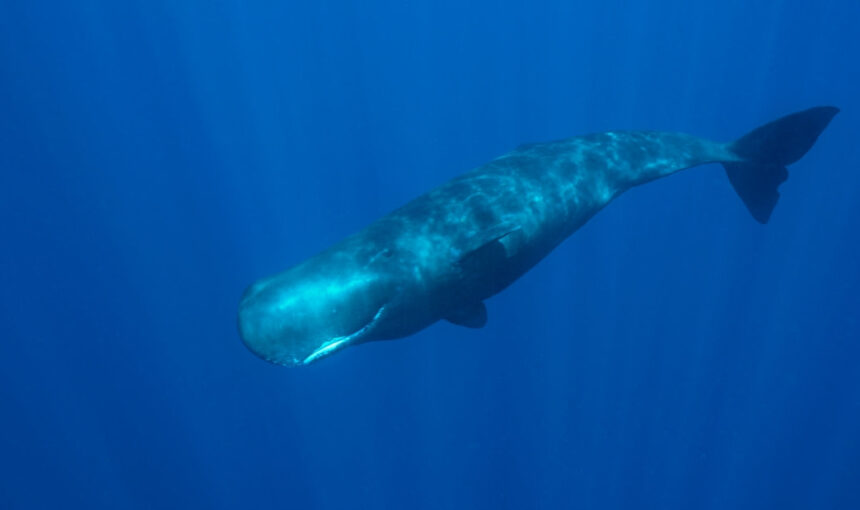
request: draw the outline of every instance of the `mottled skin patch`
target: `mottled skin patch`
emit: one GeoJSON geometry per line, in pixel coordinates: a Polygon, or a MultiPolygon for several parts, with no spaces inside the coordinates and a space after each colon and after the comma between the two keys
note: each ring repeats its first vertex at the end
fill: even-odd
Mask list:
{"type": "Polygon", "coordinates": [[[683,134],[652,132],[605,132],[546,143],[523,146],[426,193],[322,253],[282,273],[255,284],[245,294],[239,311],[242,338],[255,353],[272,362],[289,365],[313,362],[334,349],[329,346],[398,338],[417,332],[462,307],[477,304],[513,283],[620,193],[632,187],[704,162],[736,160],[724,146],[683,134]]]}

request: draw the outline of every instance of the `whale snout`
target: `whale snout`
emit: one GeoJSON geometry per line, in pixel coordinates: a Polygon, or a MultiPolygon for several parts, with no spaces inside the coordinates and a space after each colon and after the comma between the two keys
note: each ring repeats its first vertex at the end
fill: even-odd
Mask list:
{"type": "Polygon", "coordinates": [[[272,363],[288,366],[303,364],[304,359],[322,342],[324,333],[321,327],[315,327],[314,321],[309,321],[307,315],[302,313],[302,308],[291,304],[277,293],[266,290],[264,285],[256,284],[246,290],[240,303],[237,323],[240,337],[247,348],[257,356],[272,363]]]}
{"type": "Polygon", "coordinates": [[[251,285],[245,292],[240,303],[237,323],[240,337],[245,346],[257,356],[273,363],[282,364],[295,364],[293,357],[284,352],[281,333],[271,322],[272,317],[261,303],[251,285]]]}
{"type": "Polygon", "coordinates": [[[255,283],[246,290],[241,299],[238,314],[238,330],[243,343],[257,356],[275,364],[289,366],[310,364],[344,348],[367,340],[380,318],[389,293],[388,287],[376,276],[358,272],[336,272],[332,274],[294,270],[255,283]]]}

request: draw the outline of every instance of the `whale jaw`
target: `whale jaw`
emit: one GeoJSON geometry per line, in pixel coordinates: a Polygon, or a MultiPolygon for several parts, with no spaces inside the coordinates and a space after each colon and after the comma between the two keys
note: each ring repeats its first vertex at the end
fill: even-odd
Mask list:
{"type": "Polygon", "coordinates": [[[385,308],[383,305],[376,313],[371,321],[356,332],[346,336],[336,337],[325,342],[304,359],[301,363],[303,365],[308,365],[344,348],[354,343],[363,336],[366,335],[379,320],[385,308]]]}

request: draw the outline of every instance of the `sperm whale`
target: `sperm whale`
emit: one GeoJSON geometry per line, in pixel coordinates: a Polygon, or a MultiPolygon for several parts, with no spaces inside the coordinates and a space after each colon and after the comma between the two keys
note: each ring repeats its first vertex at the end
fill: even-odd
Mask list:
{"type": "Polygon", "coordinates": [[[756,221],[767,223],[779,197],[778,186],[788,177],[786,167],[802,158],[839,110],[835,107],[821,106],[798,112],[768,123],[729,143],[719,143],[680,133],[646,131],[611,131],[522,146],[428,192],[326,250],[281,273],[262,279],[249,287],[241,298],[238,316],[239,334],[247,347],[263,359],[282,365],[308,365],[349,346],[376,340],[389,340],[409,336],[443,319],[465,327],[480,328],[488,321],[484,301],[518,279],[610,202],[626,190],[691,167],[714,162],[723,164],[730,182],[756,221]]]}

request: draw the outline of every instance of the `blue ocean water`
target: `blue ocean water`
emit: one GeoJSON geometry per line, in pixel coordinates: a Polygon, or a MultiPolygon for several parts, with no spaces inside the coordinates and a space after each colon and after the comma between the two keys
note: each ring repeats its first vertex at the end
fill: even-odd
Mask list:
{"type": "Polygon", "coordinates": [[[5,2],[0,11],[0,508],[638,508],[860,508],[860,239],[860,228],[858,3],[783,0],[548,2],[238,1],[5,2]],[[631,191],[610,205],[524,278],[488,302],[489,325],[477,331],[440,323],[406,340],[361,345],[301,370],[269,365],[246,350],[236,332],[236,304],[246,284],[305,259],[430,188],[524,143],[611,129],[661,129],[729,140],[781,115],[819,104],[839,105],[843,111],[791,174],[768,226],[752,220],[717,165],[699,167],[631,191]]]}

